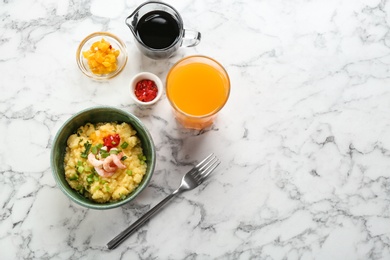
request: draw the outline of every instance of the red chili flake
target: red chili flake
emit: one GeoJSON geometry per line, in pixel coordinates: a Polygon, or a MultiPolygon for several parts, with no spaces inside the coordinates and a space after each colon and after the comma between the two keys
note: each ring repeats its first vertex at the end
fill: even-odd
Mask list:
{"type": "Polygon", "coordinates": [[[104,145],[107,147],[107,151],[110,151],[110,149],[118,146],[120,142],[120,138],[119,134],[114,134],[116,135],[109,135],[103,138],[104,145]]]}
{"type": "Polygon", "coordinates": [[[158,91],[158,89],[154,81],[153,80],[149,80],[145,79],[140,81],[136,84],[135,90],[135,94],[138,100],[145,102],[149,102],[155,99],[157,95],[158,91]]]}

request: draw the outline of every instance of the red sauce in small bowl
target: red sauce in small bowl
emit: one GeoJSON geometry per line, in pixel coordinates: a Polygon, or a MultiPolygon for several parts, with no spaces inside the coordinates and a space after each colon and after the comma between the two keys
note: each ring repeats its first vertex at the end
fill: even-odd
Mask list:
{"type": "Polygon", "coordinates": [[[137,99],[143,102],[149,102],[155,99],[158,93],[158,89],[154,81],[153,80],[144,79],[137,82],[134,93],[137,98],[137,99]]]}

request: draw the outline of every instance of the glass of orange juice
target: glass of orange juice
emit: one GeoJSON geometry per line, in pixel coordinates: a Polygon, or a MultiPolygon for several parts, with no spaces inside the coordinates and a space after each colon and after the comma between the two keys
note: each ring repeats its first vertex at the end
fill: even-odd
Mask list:
{"type": "Polygon", "coordinates": [[[166,93],[169,101],[172,106],[176,118],[185,128],[196,129],[204,129],[212,124],[216,115],[223,107],[227,102],[230,92],[230,80],[228,74],[221,64],[211,58],[204,56],[196,55],[183,58],[176,63],[170,70],[167,76],[166,83],[166,93]]]}

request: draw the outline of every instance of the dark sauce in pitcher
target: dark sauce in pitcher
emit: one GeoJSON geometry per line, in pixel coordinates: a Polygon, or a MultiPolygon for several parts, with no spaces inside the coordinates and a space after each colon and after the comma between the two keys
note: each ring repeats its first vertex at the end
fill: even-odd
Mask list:
{"type": "Polygon", "coordinates": [[[144,44],[151,48],[156,49],[163,49],[168,47],[172,45],[176,40],[179,36],[180,32],[178,22],[173,16],[166,12],[162,11],[152,11],[142,16],[138,23],[136,28],[136,32],[144,44]]]}

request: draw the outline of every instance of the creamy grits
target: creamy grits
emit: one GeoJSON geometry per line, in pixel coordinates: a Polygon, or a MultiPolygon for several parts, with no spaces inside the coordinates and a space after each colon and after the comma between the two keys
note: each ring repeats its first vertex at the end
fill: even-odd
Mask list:
{"type": "Polygon", "coordinates": [[[100,203],[112,202],[125,199],[130,193],[136,189],[146,173],[146,158],[143,153],[140,140],[137,136],[135,131],[128,123],[122,123],[111,122],[111,123],[87,124],[78,128],[77,132],[68,138],[66,152],[64,160],[65,174],[66,179],[70,186],[86,197],[100,203]]]}

